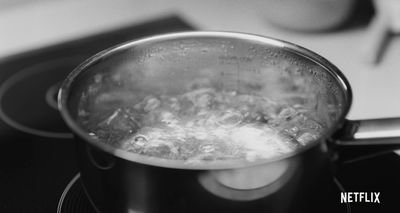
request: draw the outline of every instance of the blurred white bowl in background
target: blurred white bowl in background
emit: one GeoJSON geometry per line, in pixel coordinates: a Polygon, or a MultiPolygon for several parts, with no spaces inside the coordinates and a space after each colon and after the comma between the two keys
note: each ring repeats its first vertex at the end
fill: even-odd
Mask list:
{"type": "Polygon", "coordinates": [[[265,16],[268,21],[275,25],[293,30],[304,31],[321,31],[333,29],[340,26],[346,22],[352,14],[356,0],[258,0],[259,9],[263,16],[265,16]]]}

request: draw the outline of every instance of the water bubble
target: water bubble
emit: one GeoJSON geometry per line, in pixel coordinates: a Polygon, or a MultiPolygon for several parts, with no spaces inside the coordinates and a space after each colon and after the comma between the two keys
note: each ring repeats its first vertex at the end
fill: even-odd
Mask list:
{"type": "Polygon", "coordinates": [[[103,78],[104,77],[100,74],[96,74],[94,77],[95,84],[96,83],[101,83],[101,82],[103,78]]]}
{"type": "Polygon", "coordinates": [[[318,137],[318,135],[310,133],[311,132],[306,132],[302,134],[296,138],[298,142],[302,145],[305,145],[311,142],[316,140],[318,137]]]}
{"type": "Polygon", "coordinates": [[[155,110],[156,108],[160,106],[161,102],[156,98],[149,98],[147,101],[145,107],[144,105],[144,110],[148,112],[151,111],[155,110]]]}
{"type": "Polygon", "coordinates": [[[229,111],[222,112],[219,116],[218,121],[217,119],[217,124],[221,126],[228,127],[233,127],[239,124],[243,119],[243,118],[242,114],[238,112],[232,111],[229,110],[229,111]]]}
{"type": "Polygon", "coordinates": [[[91,114],[85,110],[81,109],[79,109],[78,112],[78,116],[83,117],[89,116],[91,114]]]}
{"type": "Polygon", "coordinates": [[[130,142],[134,144],[131,145],[134,145],[142,147],[146,145],[148,141],[147,137],[144,135],[138,134],[140,135],[135,135],[132,141],[130,142]]]}
{"type": "Polygon", "coordinates": [[[210,153],[214,151],[215,151],[215,146],[212,144],[204,144],[200,146],[200,150],[205,153],[210,153]]]}
{"type": "Polygon", "coordinates": [[[286,107],[288,108],[283,108],[278,115],[278,117],[285,120],[289,120],[294,117],[297,113],[297,111],[291,107],[286,107]]]}
{"type": "Polygon", "coordinates": [[[201,48],[201,53],[205,54],[206,53],[209,51],[208,48],[203,48],[202,50],[201,48]]]}
{"type": "Polygon", "coordinates": [[[99,138],[95,133],[91,132],[87,134],[90,134],[88,135],[95,139],[99,139],[99,138]]]}

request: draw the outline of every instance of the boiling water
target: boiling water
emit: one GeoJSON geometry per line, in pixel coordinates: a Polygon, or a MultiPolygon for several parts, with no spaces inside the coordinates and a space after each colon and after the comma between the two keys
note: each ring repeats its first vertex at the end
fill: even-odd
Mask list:
{"type": "MultiPolygon", "coordinates": [[[[278,103],[258,95],[240,94],[234,91],[219,91],[213,87],[205,86],[200,87],[196,86],[179,95],[149,95],[138,98],[128,98],[128,93],[115,91],[98,95],[95,103],[103,103],[99,110],[91,111],[83,107],[79,109],[79,122],[89,133],[93,138],[129,152],[169,159],[184,160],[189,163],[214,160],[243,159],[250,161],[274,157],[291,152],[316,140],[325,129],[325,125],[317,121],[310,110],[299,104],[290,104],[278,103]],[[115,101],[116,97],[121,99],[115,101]]],[[[83,95],[82,100],[87,96],[83,95]]]]}

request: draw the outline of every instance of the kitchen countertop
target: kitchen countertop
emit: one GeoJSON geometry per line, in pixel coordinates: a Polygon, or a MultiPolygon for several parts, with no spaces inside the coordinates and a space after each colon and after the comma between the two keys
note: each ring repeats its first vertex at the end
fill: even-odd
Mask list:
{"type": "Polygon", "coordinates": [[[390,45],[386,48],[383,59],[379,64],[374,65],[365,61],[363,49],[367,44],[364,39],[367,33],[368,23],[327,33],[302,33],[282,29],[268,23],[256,1],[223,0],[217,1],[205,0],[199,1],[191,0],[187,1],[171,0],[166,1],[158,0],[139,1],[127,0],[87,0],[83,1],[73,0],[65,1],[41,1],[0,10],[0,58],[9,56],[46,46],[108,30],[138,23],[154,18],[171,14],[177,14],[200,30],[213,30],[236,31],[251,33],[278,38],[298,44],[319,53],[341,69],[352,85],[354,99],[352,108],[348,116],[349,119],[357,119],[391,117],[400,117],[400,98],[397,94],[400,90],[400,39],[395,37],[390,41],[390,45]]]}

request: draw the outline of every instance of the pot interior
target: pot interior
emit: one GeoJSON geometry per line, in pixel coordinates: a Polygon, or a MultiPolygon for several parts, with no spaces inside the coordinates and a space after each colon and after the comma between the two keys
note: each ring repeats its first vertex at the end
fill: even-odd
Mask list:
{"type": "MultiPolygon", "coordinates": [[[[73,71],[65,81],[60,91],[59,105],[64,118],[74,131],[89,142],[102,149],[129,160],[145,161],[162,156],[163,162],[170,160],[184,167],[188,159],[177,156],[182,149],[168,146],[146,152],[140,145],[145,146],[160,139],[154,137],[148,127],[152,116],[159,118],[158,122],[151,123],[159,129],[162,121],[178,114],[171,113],[166,115],[157,110],[166,102],[171,100],[181,104],[179,111],[184,105],[186,96],[204,98],[203,102],[194,101],[182,119],[188,124],[188,112],[197,122],[204,114],[210,120],[199,105],[206,103],[206,108],[219,101],[226,100],[225,105],[221,104],[211,110],[217,122],[203,124],[201,128],[181,129],[186,135],[189,131],[205,133],[204,140],[193,140],[193,149],[199,151],[200,160],[220,162],[228,160],[237,161],[234,157],[217,158],[209,154],[224,148],[213,145],[210,132],[220,128],[236,138],[241,137],[250,144],[257,135],[253,130],[244,131],[235,128],[253,127],[278,129],[277,135],[284,134],[291,151],[272,150],[269,157],[264,156],[261,160],[273,160],[288,157],[313,145],[331,133],[349,110],[351,95],[349,85],[338,69],[321,57],[314,53],[298,46],[278,40],[251,35],[235,33],[195,32],[164,35],[127,43],[100,53],[85,62],[73,71]],[[268,108],[272,114],[246,115],[259,112],[260,108],[268,108]],[[271,127],[271,121],[291,122],[271,127]],[[246,100],[251,102],[249,111],[243,110],[248,104],[246,100]],[[140,117],[143,113],[148,113],[146,118],[140,117]],[[228,123],[221,127],[221,120],[228,123]],[[199,144],[206,140],[210,141],[206,144],[199,144]]],[[[176,140],[175,128],[163,131],[169,134],[165,140],[176,140]]],[[[257,161],[257,157],[247,157],[238,160],[257,161]]]]}

